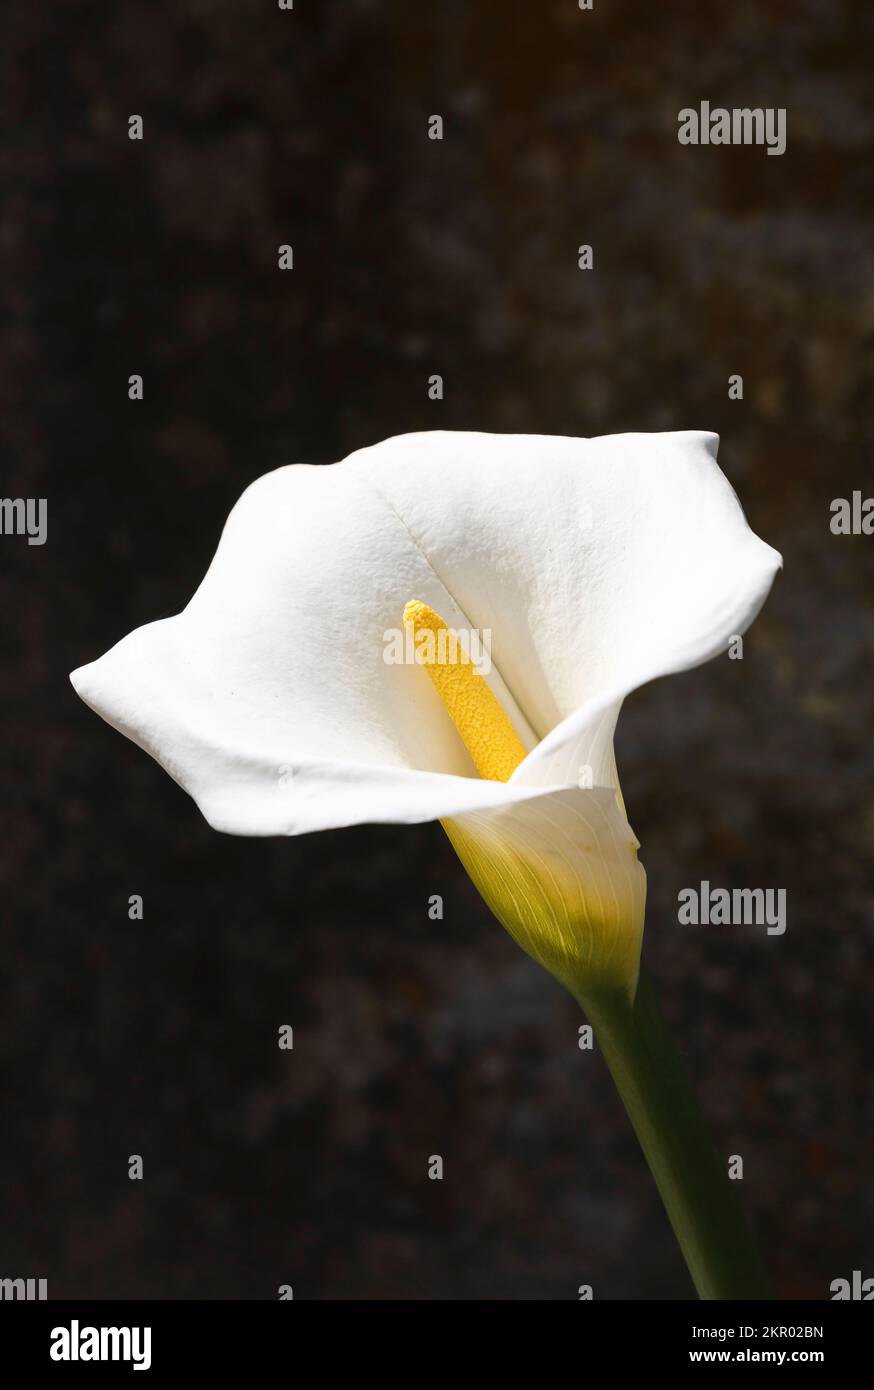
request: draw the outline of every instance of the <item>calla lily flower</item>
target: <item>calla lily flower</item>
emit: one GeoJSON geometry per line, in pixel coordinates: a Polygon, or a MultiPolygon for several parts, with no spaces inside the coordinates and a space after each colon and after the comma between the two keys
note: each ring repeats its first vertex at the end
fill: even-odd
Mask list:
{"type": "Polygon", "coordinates": [[[441,822],[480,893],[518,943],[568,988],[585,1010],[636,1131],[702,1298],[768,1297],[767,1277],[640,968],[646,880],[619,786],[612,738],[624,698],[644,683],[716,657],[754,620],[781,563],[779,555],[754,535],[716,462],[717,438],[702,432],[631,434],[593,439],[438,432],[400,436],[357,452],[332,467],[288,466],[250,485],[230,514],[212,564],[184,612],[140,628],[70,678],[78,692],[103,718],[150,753],[189,792],[213,827],[240,835],[292,835],[367,822],[441,822]],[[454,635],[461,643],[448,660],[441,650],[454,635]]]}
{"type": "Polygon", "coordinates": [[[145,749],[189,792],[215,829],[242,835],[296,834],[369,822],[441,822],[487,902],[524,948],[571,989],[616,986],[633,996],[638,978],[646,880],[618,784],[612,738],[622,702],[637,686],[716,656],[753,621],[781,559],[748,528],[735,495],[716,463],[717,437],[701,432],[620,435],[593,439],[431,432],[394,437],[329,467],[288,466],[250,485],[233,510],[204,581],[182,614],[141,627],[70,678],[81,697],[111,724],[145,749]],[[400,628],[411,599],[438,614],[452,629],[490,634],[491,671],[476,678],[486,683],[518,736],[521,757],[509,777],[481,776],[450,713],[420,664],[386,662],[386,633],[400,628]]]}

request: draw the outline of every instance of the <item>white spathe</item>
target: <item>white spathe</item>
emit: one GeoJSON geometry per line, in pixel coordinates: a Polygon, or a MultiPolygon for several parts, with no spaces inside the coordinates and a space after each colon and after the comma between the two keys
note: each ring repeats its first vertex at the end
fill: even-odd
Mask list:
{"type": "Polygon", "coordinates": [[[750,531],[733,490],[715,463],[717,436],[698,432],[618,435],[593,439],[431,432],[394,437],[331,466],[290,465],[251,484],[230,514],[212,565],[183,613],[142,627],[70,677],[76,690],[103,718],[154,756],[190,794],[215,828],[236,834],[293,834],[365,822],[419,822],[509,803],[582,782],[614,789],[612,734],[622,700],[631,690],[656,677],[696,665],[726,650],[730,636],[745,631],[767,595],[781,557],[750,531]],[[530,751],[508,784],[480,780],[424,670],[383,661],[386,630],[401,628],[404,604],[419,597],[454,626],[491,630],[491,683],[530,751]]]}
{"type": "Polygon", "coordinates": [[[530,914],[552,913],[553,940],[546,955],[521,942],[560,977],[566,954],[590,956],[599,930],[620,934],[627,958],[638,959],[646,884],[617,781],[612,737],[623,698],[646,681],[712,659],[755,618],[782,561],[749,529],[733,490],[716,464],[717,436],[700,431],[594,438],[430,432],[394,437],[328,467],[287,466],[256,480],[233,509],[206,577],[182,614],[141,627],[70,678],[81,697],[107,721],[150,753],[189,792],[215,829],[243,835],[294,834],[367,822],[444,821],[463,860],[505,926],[530,914]],[[507,784],[481,779],[423,668],[384,662],[386,631],[402,629],[404,604],[415,597],[456,627],[491,633],[491,685],[529,752],[507,784]],[[533,903],[542,883],[561,885],[551,908],[533,903]]]}

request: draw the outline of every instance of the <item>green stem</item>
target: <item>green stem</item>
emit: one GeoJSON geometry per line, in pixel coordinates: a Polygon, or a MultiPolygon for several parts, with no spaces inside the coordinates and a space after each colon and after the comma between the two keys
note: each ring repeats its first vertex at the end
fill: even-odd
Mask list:
{"type": "Polygon", "coordinates": [[[616,996],[579,996],[648,1162],[699,1297],[706,1300],[765,1299],[773,1297],[766,1270],[747,1225],[733,1181],[728,1178],[726,1161],[717,1155],[680,1060],[673,1045],[649,980],[642,974],[633,1006],[616,996]]]}

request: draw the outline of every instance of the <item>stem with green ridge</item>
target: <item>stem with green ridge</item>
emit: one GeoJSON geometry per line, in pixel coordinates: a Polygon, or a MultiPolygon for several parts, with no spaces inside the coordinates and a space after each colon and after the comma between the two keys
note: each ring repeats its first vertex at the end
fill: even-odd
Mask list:
{"type": "Polygon", "coordinates": [[[699,1297],[705,1300],[772,1299],[769,1278],[745,1218],[736,1189],[716,1151],[658,1005],[652,985],[642,971],[633,1005],[617,994],[588,993],[576,996],[591,1024],[651,1170],[699,1297]]]}

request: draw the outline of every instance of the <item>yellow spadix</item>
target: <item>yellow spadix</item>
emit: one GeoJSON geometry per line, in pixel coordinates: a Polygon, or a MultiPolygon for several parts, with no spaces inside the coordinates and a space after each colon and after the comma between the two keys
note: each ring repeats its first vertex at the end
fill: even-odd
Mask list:
{"type": "Polygon", "coordinates": [[[411,631],[420,662],[426,669],[481,777],[505,783],[526,755],[526,750],[507,715],[470,657],[460,650],[458,642],[448,642],[449,628],[442,617],[422,601],[412,600],[406,604],[403,619],[406,628],[411,631]],[[432,633],[433,640],[417,641],[421,633],[432,633]]]}

